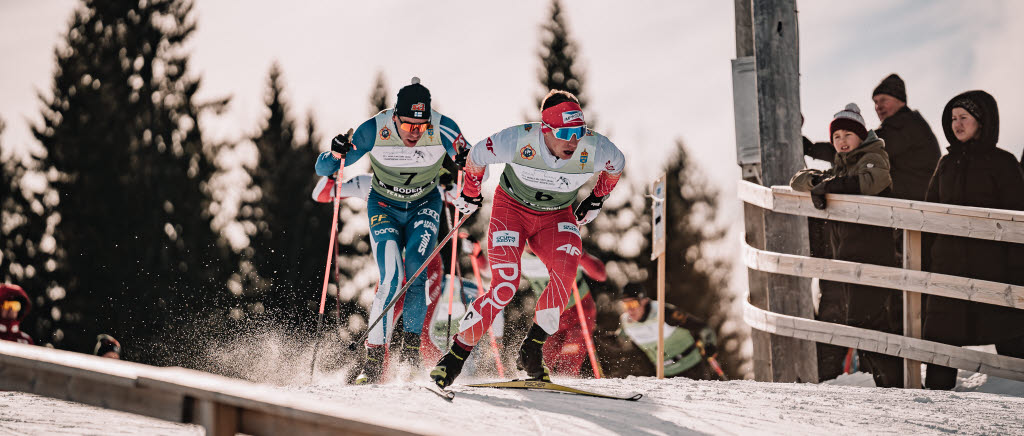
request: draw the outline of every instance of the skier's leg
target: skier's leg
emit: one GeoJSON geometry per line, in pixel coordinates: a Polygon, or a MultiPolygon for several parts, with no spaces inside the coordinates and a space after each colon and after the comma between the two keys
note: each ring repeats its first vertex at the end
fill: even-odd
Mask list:
{"type": "Polygon", "coordinates": [[[489,223],[488,240],[488,257],[491,269],[492,279],[490,290],[481,297],[477,298],[460,321],[459,330],[448,353],[444,355],[430,375],[437,385],[443,388],[451,385],[460,372],[465,361],[472,349],[484,334],[498,315],[514,296],[519,284],[521,258],[527,228],[530,223],[520,212],[520,206],[499,188],[496,193],[489,223]]]}
{"type": "Polygon", "coordinates": [[[561,314],[569,300],[582,248],[582,244],[575,218],[569,208],[547,214],[542,218],[538,218],[538,228],[528,239],[532,249],[548,269],[550,279],[547,286],[538,299],[535,312],[534,323],[521,346],[517,366],[526,371],[529,377],[549,381],[548,370],[544,365],[542,348],[549,335],[553,334],[558,330],[561,314]]]}
{"type": "MultiPolygon", "coordinates": [[[[405,244],[404,248],[405,258],[405,276],[410,277],[419,269],[429,254],[433,251],[437,241],[441,204],[440,196],[436,191],[418,202],[417,207],[407,212],[408,218],[404,225],[405,244]]],[[[405,307],[403,312],[404,328],[405,332],[420,334],[427,311],[427,285],[428,274],[422,273],[411,282],[405,296],[405,307]]]]}
{"type": "MultiPolygon", "coordinates": [[[[378,318],[396,293],[404,278],[400,248],[400,229],[396,226],[397,221],[391,214],[391,209],[376,201],[370,201],[367,210],[370,223],[370,238],[373,254],[379,270],[378,288],[371,306],[370,320],[378,318]]],[[[379,381],[383,372],[384,358],[389,333],[393,326],[395,310],[391,310],[369,333],[366,340],[367,356],[362,373],[355,379],[357,384],[375,383],[379,381]]],[[[370,193],[370,200],[374,199],[374,193],[370,193]]]]}

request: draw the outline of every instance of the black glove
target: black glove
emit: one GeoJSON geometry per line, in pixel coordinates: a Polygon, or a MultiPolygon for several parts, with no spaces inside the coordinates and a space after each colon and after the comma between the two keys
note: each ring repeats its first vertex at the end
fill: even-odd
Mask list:
{"type": "Polygon", "coordinates": [[[811,176],[810,183],[811,181],[811,186],[814,186],[820,184],[824,179],[824,175],[822,174],[812,174],[811,176]]]}
{"type": "Polygon", "coordinates": [[[346,134],[340,134],[334,137],[331,143],[331,151],[340,154],[343,159],[348,152],[355,148],[353,144],[350,141],[351,134],[351,130],[346,134]]]}
{"type": "Polygon", "coordinates": [[[607,196],[603,197],[599,197],[591,193],[588,197],[581,202],[576,208],[574,212],[577,221],[580,225],[584,225],[592,221],[597,216],[597,212],[600,211],[607,196]]]}
{"type": "Polygon", "coordinates": [[[446,171],[442,171],[439,176],[439,184],[444,190],[449,191],[452,189],[454,182],[452,174],[446,171]]]}
{"type": "Polygon", "coordinates": [[[855,176],[845,176],[843,177],[834,177],[824,180],[819,183],[815,184],[811,191],[812,202],[815,208],[822,210],[826,208],[825,194],[829,193],[842,194],[860,194],[860,190],[859,179],[855,176]]]}
{"type": "Polygon", "coordinates": [[[705,356],[714,357],[717,353],[717,347],[713,344],[708,343],[704,343],[703,345],[705,356]]]}
{"type": "Polygon", "coordinates": [[[466,166],[470,150],[470,146],[465,146],[458,150],[456,155],[453,161],[461,171],[466,166]]]}

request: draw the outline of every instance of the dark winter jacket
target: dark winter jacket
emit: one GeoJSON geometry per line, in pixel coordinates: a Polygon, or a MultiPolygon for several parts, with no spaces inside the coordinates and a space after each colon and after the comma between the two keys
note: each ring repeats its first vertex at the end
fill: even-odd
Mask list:
{"type": "MultiPolygon", "coordinates": [[[[877,136],[884,141],[891,165],[890,171],[893,184],[893,191],[891,197],[915,200],[922,200],[941,153],[938,142],[930,127],[919,112],[905,107],[884,120],[876,132],[877,136]]],[[[815,143],[804,137],[803,142],[804,154],[816,159],[832,161],[836,153],[830,143],[826,142],[815,143]]]]}
{"type": "MultiPolygon", "coordinates": [[[[948,154],[941,159],[927,191],[926,201],[967,206],[1015,210],[1024,210],[1024,175],[1018,162],[1012,154],[996,147],[999,128],[998,110],[994,97],[982,91],[970,91],[956,97],[947,104],[942,115],[943,130],[949,143],[948,154]],[[953,102],[966,97],[981,110],[980,136],[965,143],[958,140],[952,132],[951,122],[953,102]]],[[[924,240],[924,267],[926,271],[1024,286],[1024,245],[945,235],[928,235],[924,240]]],[[[1024,311],[944,297],[928,296],[925,305],[923,338],[957,345],[988,344],[1024,335],[1024,311]]]]}
{"type": "Polygon", "coordinates": [[[905,106],[883,121],[876,132],[885,142],[892,166],[891,171],[893,182],[893,197],[914,200],[924,199],[928,184],[941,155],[939,144],[930,126],[918,111],[913,111],[905,106]]]}
{"type": "Polygon", "coordinates": [[[0,302],[12,300],[20,301],[22,307],[18,313],[17,318],[12,320],[0,319],[0,340],[17,342],[32,345],[34,343],[31,337],[20,329],[20,325],[31,309],[31,303],[25,291],[20,286],[9,284],[0,284],[0,302]]]}

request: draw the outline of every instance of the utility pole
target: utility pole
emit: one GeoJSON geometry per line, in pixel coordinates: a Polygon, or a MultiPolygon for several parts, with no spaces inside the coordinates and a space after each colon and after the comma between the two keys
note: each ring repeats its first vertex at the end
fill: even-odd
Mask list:
{"type": "MultiPolygon", "coordinates": [[[[786,185],[791,177],[804,166],[800,126],[798,25],[795,0],[734,0],[736,9],[736,40],[738,57],[754,55],[756,68],[757,119],[760,162],[753,177],[765,186],[786,185]]],[[[818,382],[815,342],[757,332],[754,336],[755,379],[780,382],[818,382]]],[[[745,205],[745,216],[748,244],[773,252],[808,255],[807,221],[804,217],[778,214],[745,205]]],[[[806,318],[814,318],[809,279],[777,274],[754,273],[750,275],[750,302],[756,306],[778,313],[806,318]]]]}

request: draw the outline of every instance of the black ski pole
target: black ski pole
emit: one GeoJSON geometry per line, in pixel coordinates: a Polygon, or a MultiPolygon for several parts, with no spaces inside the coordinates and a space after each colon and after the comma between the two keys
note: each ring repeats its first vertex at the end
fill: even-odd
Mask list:
{"type": "Polygon", "coordinates": [[[355,351],[358,344],[364,341],[371,331],[400,299],[409,288],[413,282],[426,268],[434,257],[439,254],[445,243],[457,232],[459,228],[471,214],[467,214],[459,220],[454,229],[440,241],[431,254],[426,258],[421,266],[406,282],[396,295],[392,298],[390,303],[385,307],[381,313],[357,339],[348,345],[348,350],[355,351]]]}

